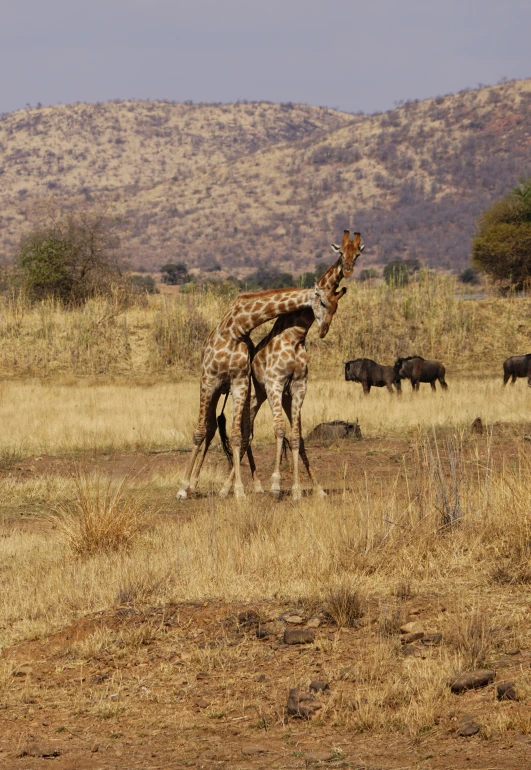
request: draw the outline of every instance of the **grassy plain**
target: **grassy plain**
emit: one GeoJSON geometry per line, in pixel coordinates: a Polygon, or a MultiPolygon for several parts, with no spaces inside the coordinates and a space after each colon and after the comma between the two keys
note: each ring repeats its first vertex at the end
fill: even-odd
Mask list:
{"type": "MultiPolygon", "coordinates": [[[[193,320],[194,329],[206,328],[228,299],[210,296],[169,305],[160,297],[134,308],[94,303],[82,312],[65,313],[56,307],[24,309],[13,332],[14,305],[2,318],[4,374],[23,348],[33,368],[1,382],[2,432],[0,439],[0,700],[6,707],[0,754],[7,768],[33,739],[53,741],[65,755],[55,761],[90,768],[137,756],[159,768],[178,758],[193,767],[208,741],[214,747],[204,761],[233,768],[246,742],[265,742],[268,754],[251,754],[244,767],[304,766],[306,749],[325,746],[336,751],[334,762],[349,761],[353,730],[365,762],[389,768],[431,755],[425,767],[464,767],[459,741],[473,740],[476,754],[504,768],[503,746],[529,740],[531,630],[528,619],[531,543],[529,429],[529,391],[524,380],[503,389],[500,365],[503,355],[526,350],[528,299],[456,301],[451,284],[442,281],[428,298],[415,286],[401,292],[354,286],[347,295],[326,341],[311,343],[312,369],[303,415],[304,434],[320,421],[359,419],[363,440],[307,448],[328,498],[304,497],[300,504],[251,494],[240,506],[216,497],[228,468],[217,443],[209,453],[197,497],[179,504],[174,497],[187,455],[189,445],[198,406],[197,367],[190,355],[197,341],[170,319],[193,320]],[[342,358],[366,353],[389,360],[412,347],[426,355],[445,355],[449,391],[433,393],[426,384],[415,397],[406,383],[401,400],[377,389],[363,399],[360,386],[343,381],[342,358]],[[320,619],[315,642],[300,649],[282,644],[282,627],[264,641],[257,638],[252,612],[263,622],[277,619],[287,609],[295,609],[305,620],[320,619]],[[496,701],[494,686],[455,697],[447,683],[457,672],[492,665],[498,681],[515,680],[519,701],[496,701]],[[60,341],[73,340],[74,329],[84,329],[88,353],[115,345],[113,329],[124,332],[126,359],[107,349],[109,368],[102,374],[75,367],[60,341]],[[306,686],[315,677],[332,683],[317,717],[308,723],[287,719],[284,708],[289,687],[306,686]],[[428,633],[442,632],[443,643],[404,654],[398,628],[405,620],[418,620],[428,633]],[[478,737],[454,740],[459,717],[472,712],[480,725],[478,737]],[[122,515],[125,535],[120,545],[107,526],[122,515]],[[29,340],[40,341],[43,327],[49,330],[39,360],[29,340]],[[99,752],[90,752],[80,733],[99,743],[99,752]],[[484,422],[482,435],[470,431],[476,416],[484,422]],[[12,676],[20,664],[31,665],[31,674],[12,676]],[[172,359],[177,348],[171,332],[188,348],[172,359]],[[89,331],[105,326],[103,341],[89,331]],[[91,544],[82,548],[89,523],[91,544]],[[386,749],[392,739],[396,757],[386,749]]],[[[265,487],[272,467],[273,436],[267,404],[258,417],[255,443],[258,466],[265,487]]],[[[289,491],[289,464],[283,466],[284,488],[289,491]]]]}

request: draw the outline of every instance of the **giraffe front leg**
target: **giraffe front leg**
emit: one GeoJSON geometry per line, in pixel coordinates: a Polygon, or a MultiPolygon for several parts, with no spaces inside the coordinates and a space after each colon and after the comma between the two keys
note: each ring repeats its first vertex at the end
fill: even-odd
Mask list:
{"type": "Polygon", "coordinates": [[[271,480],[271,492],[273,496],[279,497],[281,489],[281,481],[280,466],[285,435],[285,422],[282,415],[282,396],[283,384],[271,383],[266,383],[266,393],[273,416],[274,428],[276,439],[276,447],[275,464],[271,480]]]}
{"type": "MultiPolygon", "coordinates": [[[[190,490],[191,480],[198,455],[203,445],[207,431],[207,417],[210,403],[215,393],[217,383],[207,382],[201,383],[200,396],[200,404],[198,422],[193,437],[193,446],[191,455],[188,463],[179,489],[176,496],[177,500],[183,500],[187,498],[190,490]]],[[[201,458],[199,470],[202,463],[201,458]]]]}
{"type": "Polygon", "coordinates": [[[244,378],[233,379],[231,385],[231,389],[233,401],[233,419],[231,435],[231,442],[233,450],[234,495],[238,500],[245,497],[244,487],[241,478],[241,460],[242,438],[242,420],[245,407],[248,403],[249,377],[244,378]]]}
{"type": "Polygon", "coordinates": [[[189,490],[191,493],[195,492],[198,482],[201,469],[208,449],[215,435],[217,429],[216,412],[216,408],[221,394],[218,390],[212,397],[208,406],[206,418],[206,429],[205,436],[202,447],[194,466],[191,476],[189,490]]]}

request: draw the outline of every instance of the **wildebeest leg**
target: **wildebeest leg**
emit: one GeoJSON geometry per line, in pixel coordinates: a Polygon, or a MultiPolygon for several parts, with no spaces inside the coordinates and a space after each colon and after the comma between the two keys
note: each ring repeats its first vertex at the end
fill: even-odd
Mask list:
{"type": "Polygon", "coordinates": [[[431,382],[430,380],[430,384],[432,391],[436,391],[436,385],[434,380],[432,380],[431,382]]]}
{"type": "Polygon", "coordinates": [[[510,378],[510,373],[506,372],[504,372],[503,382],[503,386],[505,386],[510,378]]]}
{"type": "Polygon", "coordinates": [[[396,388],[397,396],[401,396],[402,392],[401,386],[401,382],[402,381],[398,380],[394,382],[395,388],[396,388]]]}
{"type": "Polygon", "coordinates": [[[365,380],[362,381],[362,386],[364,395],[369,395],[371,389],[371,385],[365,380]]]}
{"type": "Polygon", "coordinates": [[[216,391],[220,389],[219,381],[201,382],[200,397],[200,405],[198,422],[193,435],[193,446],[191,455],[179,490],[176,495],[177,499],[187,499],[190,487],[190,483],[191,477],[198,454],[203,445],[207,430],[206,425],[209,406],[215,395],[216,391]]]}
{"type": "Polygon", "coordinates": [[[447,390],[448,388],[448,386],[444,378],[444,376],[438,378],[439,380],[439,382],[443,390],[447,390]]]}
{"type": "Polygon", "coordinates": [[[418,392],[419,390],[419,388],[420,382],[416,380],[411,380],[412,386],[412,388],[414,392],[418,392]]]}
{"type": "Polygon", "coordinates": [[[511,384],[514,385],[517,379],[517,378],[516,374],[512,374],[512,377],[511,384]]]}
{"type": "Polygon", "coordinates": [[[392,385],[391,383],[386,383],[386,387],[387,387],[389,393],[392,394],[393,394],[393,390],[392,385]]]}
{"type": "Polygon", "coordinates": [[[531,373],[528,377],[528,387],[531,387],[531,373]]]}

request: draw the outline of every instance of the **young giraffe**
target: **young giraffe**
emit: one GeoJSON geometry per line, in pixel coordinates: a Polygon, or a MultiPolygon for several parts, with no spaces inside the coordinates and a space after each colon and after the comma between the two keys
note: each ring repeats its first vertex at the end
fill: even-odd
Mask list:
{"type": "Polygon", "coordinates": [[[242,418],[249,393],[251,355],[254,347],[249,335],[255,327],[279,315],[306,306],[312,308],[319,326],[319,336],[325,336],[329,324],[328,297],[330,290],[316,285],[310,289],[281,289],[239,295],[207,340],[202,362],[199,417],[193,438],[193,448],[177,498],[185,499],[191,491],[195,490],[205,455],[216,431],[216,409],[221,393],[230,389],[233,401],[233,417],[231,433],[231,443],[236,448],[234,464],[234,493],[237,498],[245,497],[240,472],[240,449],[242,441],[242,418]]]}
{"type": "MultiPolygon", "coordinates": [[[[293,481],[292,494],[295,501],[301,498],[298,460],[300,455],[317,494],[325,496],[310,467],[301,433],[301,410],[307,387],[308,357],[305,345],[306,336],[315,319],[311,308],[306,307],[278,317],[271,331],[258,345],[252,363],[252,378],[255,389],[250,402],[249,433],[242,449],[246,446],[255,492],[263,491],[258,477],[250,444],[255,417],[264,401],[268,399],[273,415],[276,443],[275,465],[271,481],[271,492],[277,496],[280,492],[280,464],[285,431],[285,424],[282,414],[283,407],[291,424],[291,444],[293,455],[293,481]]],[[[343,276],[349,276],[353,271],[356,260],[363,250],[360,233],[355,233],[351,242],[349,231],[345,231],[341,247],[333,245],[334,249],[341,252],[342,258],[329,268],[317,284],[333,291],[334,314],[340,299],[347,289],[336,290],[343,276]]],[[[232,470],[220,494],[225,497],[230,491],[234,474],[232,470]]]]}

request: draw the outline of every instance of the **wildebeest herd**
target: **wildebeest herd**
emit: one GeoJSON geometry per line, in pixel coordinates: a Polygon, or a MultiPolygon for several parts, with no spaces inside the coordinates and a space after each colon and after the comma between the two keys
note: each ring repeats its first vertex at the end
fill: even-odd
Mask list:
{"type": "Polygon", "coordinates": [[[444,391],[448,388],[445,378],[445,368],[443,364],[437,361],[427,360],[420,356],[399,357],[393,366],[383,366],[368,358],[361,358],[345,362],[345,380],[361,383],[365,395],[369,395],[371,387],[386,387],[391,394],[394,386],[398,395],[401,395],[401,379],[409,379],[414,391],[418,391],[420,383],[429,383],[432,390],[436,390],[437,379],[444,391]]]}
{"type": "MultiPolygon", "coordinates": [[[[438,380],[443,390],[448,388],[445,378],[445,368],[442,362],[427,360],[420,356],[409,356],[396,359],[394,366],[381,365],[369,358],[359,358],[345,362],[345,380],[361,383],[365,395],[369,394],[372,387],[387,387],[389,393],[393,393],[393,385],[397,394],[401,395],[401,379],[410,379],[413,391],[418,391],[421,383],[429,383],[434,392],[438,380]]],[[[511,378],[511,384],[515,383],[517,378],[527,378],[529,387],[531,387],[531,353],[507,358],[503,364],[503,382],[504,386],[511,378]]]]}

